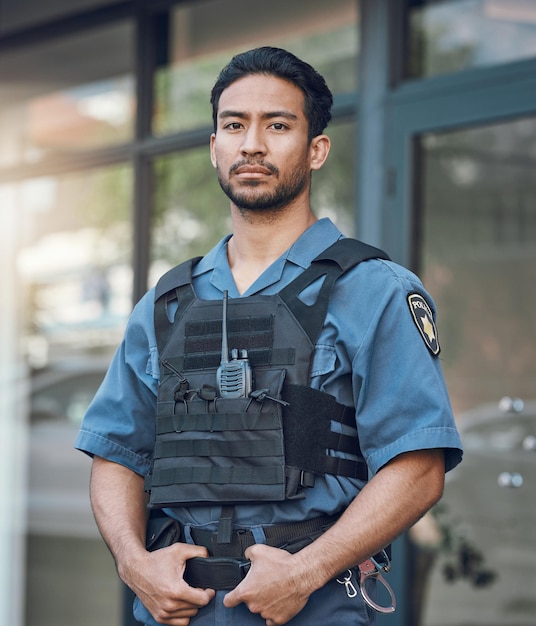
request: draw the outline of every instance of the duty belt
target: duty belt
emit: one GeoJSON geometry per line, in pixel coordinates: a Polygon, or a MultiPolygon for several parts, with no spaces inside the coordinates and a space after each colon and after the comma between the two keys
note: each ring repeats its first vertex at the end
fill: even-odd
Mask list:
{"type": "MultiPolygon", "coordinates": [[[[200,588],[209,588],[219,590],[232,590],[243,580],[250,568],[250,561],[244,557],[244,550],[258,542],[251,531],[247,530],[232,531],[230,542],[222,543],[218,542],[218,533],[199,529],[191,528],[191,536],[195,544],[203,546],[207,549],[209,554],[208,558],[195,557],[186,561],[184,579],[190,586],[200,588]]],[[[300,522],[263,527],[267,545],[284,549],[291,553],[297,552],[310,543],[324,532],[337,521],[339,515],[323,516],[300,522]]]]}
{"type": "MultiPolygon", "coordinates": [[[[232,590],[244,579],[250,568],[251,562],[243,556],[246,549],[258,542],[252,531],[243,529],[231,531],[222,542],[222,533],[207,531],[190,527],[190,534],[194,543],[205,547],[210,555],[206,558],[196,557],[186,560],[184,580],[192,587],[220,590],[232,590]]],[[[311,543],[337,521],[340,515],[319,517],[299,522],[262,527],[266,545],[283,549],[294,554],[311,543]]],[[[147,549],[151,551],[168,546],[178,541],[185,541],[184,530],[180,528],[179,522],[165,515],[157,514],[150,518],[147,531],[147,549]]],[[[373,557],[383,571],[388,571],[390,560],[390,547],[373,557]]],[[[345,578],[340,584],[348,584],[345,578]]],[[[367,577],[372,574],[367,570],[367,577]]]]}

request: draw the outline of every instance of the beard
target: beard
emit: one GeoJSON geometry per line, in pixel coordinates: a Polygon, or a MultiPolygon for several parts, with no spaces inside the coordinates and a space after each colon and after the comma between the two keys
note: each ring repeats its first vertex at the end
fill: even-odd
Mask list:
{"type": "Polygon", "coordinates": [[[295,170],[286,180],[280,181],[280,172],[274,165],[265,163],[254,163],[268,169],[279,182],[274,189],[265,191],[258,189],[264,184],[260,181],[252,180],[244,183],[236,189],[230,184],[231,174],[244,164],[251,162],[243,161],[233,165],[230,169],[228,178],[224,179],[219,168],[217,171],[219,184],[225,194],[241,213],[254,212],[277,213],[294,201],[305,189],[310,179],[310,172],[304,168],[295,170]]]}

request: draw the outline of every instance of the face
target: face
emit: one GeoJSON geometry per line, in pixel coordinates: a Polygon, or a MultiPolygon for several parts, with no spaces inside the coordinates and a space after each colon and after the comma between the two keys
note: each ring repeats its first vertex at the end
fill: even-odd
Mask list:
{"type": "Polygon", "coordinates": [[[241,211],[280,211],[301,197],[308,197],[310,184],[311,170],[321,167],[329,150],[329,139],[323,135],[308,141],[308,125],[304,110],[304,96],[301,90],[290,82],[273,76],[259,75],[250,75],[235,81],[221,95],[218,108],[217,131],[211,138],[211,160],[217,171],[220,185],[233,204],[241,211]]]}

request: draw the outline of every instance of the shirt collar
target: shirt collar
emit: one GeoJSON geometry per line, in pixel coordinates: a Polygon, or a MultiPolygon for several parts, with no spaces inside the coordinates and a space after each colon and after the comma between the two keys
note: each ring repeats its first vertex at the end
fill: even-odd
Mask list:
{"type": "MultiPolygon", "coordinates": [[[[287,261],[304,269],[308,267],[314,258],[343,236],[339,230],[329,218],[322,218],[309,227],[294,243],[291,247],[272,264],[243,295],[252,295],[280,281],[287,261]]],[[[197,277],[208,272],[212,272],[210,279],[212,285],[223,290],[234,284],[227,256],[227,244],[232,235],[227,235],[204,257],[197,264],[193,269],[193,277],[197,277]]]]}
{"type": "Polygon", "coordinates": [[[310,265],[313,259],[343,236],[339,230],[329,218],[323,218],[317,221],[304,232],[289,249],[286,254],[287,260],[305,269],[310,265]]]}

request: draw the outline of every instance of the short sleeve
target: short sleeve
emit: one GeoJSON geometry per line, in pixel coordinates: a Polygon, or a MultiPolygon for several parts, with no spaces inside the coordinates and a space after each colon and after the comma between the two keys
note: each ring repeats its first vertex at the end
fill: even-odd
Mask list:
{"type": "Polygon", "coordinates": [[[445,470],[450,470],[460,462],[462,455],[462,445],[455,423],[441,367],[435,324],[435,305],[417,277],[400,266],[382,261],[374,262],[376,269],[369,270],[360,290],[360,302],[354,309],[354,315],[367,320],[367,326],[363,328],[354,352],[352,367],[356,400],[356,418],[361,448],[372,475],[400,453],[426,449],[442,448],[445,452],[445,470]],[[429,318],[425,321],[433,326],[434,332],[426,326],[424,335],[422,321],[413,315],[411,304],[417,301],[428,307],[429,318]]]}
{"type": "Polygon", "coordinates": [[[135,308],[130,318],[122,341],[115,354],[105,377],[86,413],[75,443],[76,448],[92,456],[96,455],[121,464],[141,475],[145,475],[150,467],[155,435],[156,400],[158,380],[158,361],[153,328],[153,295],[150,291],[135,308]]]}

